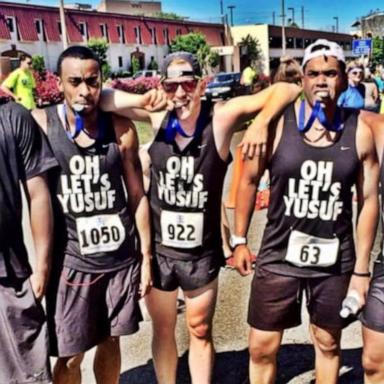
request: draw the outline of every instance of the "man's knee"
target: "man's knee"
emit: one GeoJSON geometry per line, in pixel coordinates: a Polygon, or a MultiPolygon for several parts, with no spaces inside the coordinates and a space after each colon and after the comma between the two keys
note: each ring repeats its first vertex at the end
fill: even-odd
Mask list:
{"type": "Polygon", "coordinates": [[[81,364],[84,357],[84,353],[79,353],[79,354],[69,357],[62,357],[58,358],[57,363],[57,365],[71,371],[79,369],[81,364]]]}
{"type": "Polygon", "coordinates": [[[381,373],[384,377],[384,359],[383,355],[379,355],[376,353],[372,353],[371,354],[369,350],[364,349],[363,351],[362,360],[362,364],[366,375],[371,376],[375,375],[381,372],[381,373]]]}
{"type": "Polygon", "coordinates": [[[326,331],[322,329],[315,326],[311,326],[313,327],[313,332],[314,342],[319,350],[324,354],[335,355],[339,354],[340,348],[340,335],[338,331],[332,332],[326,331]]]}
{"type": "Polygon", "coordinates": [[[196,338],[204,340],[210,339],[211,337],[212,329],[212,325],[205,321],[193,320],[193,319],[188,322],[188,326],[190,334],[196,338]]]}

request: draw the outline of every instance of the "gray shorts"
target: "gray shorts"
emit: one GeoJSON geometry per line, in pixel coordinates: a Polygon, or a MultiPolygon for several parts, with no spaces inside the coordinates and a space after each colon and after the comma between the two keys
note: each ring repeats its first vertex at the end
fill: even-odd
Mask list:
{"type": "Polygon", "coordinates": [[[350,323],[351,319],[342,319],[339,314],[342,302],[346,295],[350,279],[350,274],[333,275],[328,277],[304,278],[280,275],[265,270],[257,267],[252,283],[248,315],[248,322],[253,328],[269,331],[280,331],[301,324],[301,311],[303,292],[306,293],[308,311],[311,323],[323,328],[342,329],[350,323]]]}
{"type": "Polygon", "coordinates": [[[364,309],[359,318],[362,322],[364,326],[375,331],[379,332],[384,333],[384,277],[382,274],[381,276],[373,277],[371,281],[367,299],[364,309]]]}
{"type": "Polygon", "coordinates": [[[47,299],[48,322],[50,334],[51,350],[51,356],[68,357],[88,350],[104,341],[107,337],[133,334],[138,331],[140,322],[142,318],[138,303],[139,296],[138,292],[140,280],[140,263],[136,263],[117,271],[105,273],[87,273],[64,267],[60,278],[56,296],[51,295],[47,299]]]}
{"type": "Polygon", "coordinates": [[[156,254],[153,260],[153,286],[159,290],[168,291],[173,291],[179,287],[185,291],[194,290],[203,287],[212,281],[218,276],[220,269],[225,263],[225,259],[214,254],[195,260],[180,260],[156,254]]]}
{"type": "Polygon", "coordinates": [[[45,315],[41,304],[35,299],[29,279],[20,279],[0,278],[0,382],[9,384],[22,383],[49,383],[51,380],[48,351],[48,338],[45,315]]]}

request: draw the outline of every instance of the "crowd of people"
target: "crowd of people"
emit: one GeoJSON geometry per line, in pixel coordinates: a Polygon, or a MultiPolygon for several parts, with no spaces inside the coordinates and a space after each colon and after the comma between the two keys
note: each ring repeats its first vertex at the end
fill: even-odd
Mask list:
{"type": "Polygon", "coordinates": [[[375,262],[372,279],[369,260],[379,216],[379,180],[383,186],[384,116],[358,108],[379,103],[367,86],[364,100],[353,97],[355,105],[346,104],[358,87],[359,63],[347,64],[341,46],[326,40],[318,40],[306,48],[302,65],[289,58],[284,58],[271,86],[262,91],[215,104],[201,99],[206,85],[197,57],[187,52],[171,53],[163,62],[160,87],[140,96],[102,88],[100,59],[87,47],[73,45],[60,55],[57,66],[58,81],[65,100],[60,104],[30,111],[12,102],[0,107],[0,237],[0,313],[4,323],[0,331],[0,376],[3,383],[81,383],[81,364],[85,353],[95,346],[94,371],[97,383],[119,383],[121,361],[119,337],[137,332],[142,318],[137,300],[144,297],[152,322],[152,355],[158,384],[175,384],[178,355],[175,336],[178,290],[184,294],[186,325],[189,337],[189,367],[192,384],[211,383],[215,354],[212,332],[220,268],[225,264],[221,225],[223,180],[231,160],[230,143],[236,128],[253,119],[243,139],[244,167],[237,194],[234,229],[230,241],[234,256],[234,265],[242,276],[251,274],[253,258],[246,241],[258,185],[266,168],[269,172],[271,193],[266,226],[256,262],[249,301],[249,377],[251,384],[272,383],[276,377],[276,358],[284,331],[301,323],[301,304],[305,297],[310,319],[310,334],[314,347],[317,384],[337,383],[341,359],[340,340],[343,328],[354,319],[340,316],[343,299],[355,291],[363,327],[363,364],[366,383],[384,383],[384,272],[382,252],[375,262]],[[25,190],[30,207],[31,226],[36,252],[36,266],[31,268],[23,241],[21,187],[25,190]],[[140,161],[138,137],[133,121],[148,121],[154,132],[154,139],[145,153],[145,179],[140,161]],[[353,232],[353,186],[357,196],[356,236],[353,232]],[[58,357],[51,372],[49,355],[58,357]],[[46,296],[46,315],[40,302],[46,296]]]}

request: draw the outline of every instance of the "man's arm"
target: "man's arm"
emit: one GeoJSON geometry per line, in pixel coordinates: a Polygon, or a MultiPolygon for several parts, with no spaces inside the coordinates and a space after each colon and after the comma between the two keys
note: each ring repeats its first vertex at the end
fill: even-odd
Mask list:
{"type": "Polygon", "coordinates": [[[2,91],[11,97],[15,101],[20,101],[21,99],[11,90],[15,87],[18,75],[18,71],[16,70],[12,72],[8,75],[8,76],[3,82],[0,87],[2,91]]]}
{"type": "Polygon", "coordinates": [[[29,179],[26,184],[27,193],[30,203],[30,220],[36,255],[36,264],[31,277],[32,288],[37,299],[41,299],[45,293],[47,283],[51,264],[50,260],[50,256],[53,234],[53,216],[50,195],[47,184],[46,179],[44,174],[29,179]]]}
{"type": "MultiPolygon", "coordinates": [[[[362,274],[369,272],[369,264],[370,254],[376,233],[379,210],[378,192],[379,172],[379,165],[374,144],[372,131],[363,119],[359,118],[356,142],[358,154],[361,160],[361,165],[356,186],[357,190],[358,204],[358,213],[356,231],[356,260],[354,268],[354,272],[362,274]]],[[[364,305],[369,285],[369,277],[365,277],[352,275],[349,289],[355,289],[359,294],[362,300],[364,305]]]]}
{"type": "Polygon", "coordinates": [[[107,112],[112,112],[136,121],[142,121],[153,122],[154,116],[152,115],[164,114],[163,110],[166,108],[167,104],[165,93],[162,91],[154,89],[142,95],[134,94],[112,89],[103,89],[100,100],[99,105],[101,109],[107,112]]]}
{"type": "Polygon", "coordinates": [[[138,140],[135,128],[131,121],[126,118],[118,116],[113,117],[114,126],[122,160],[124,171],[124,179],[127,190],[129,207],[135,220],[136,226],[140,239],[142,259],[141,276],[141,297],[148,293],[152,285],[151,266],[152,253],[151,246],[150,220],[149,205],[147,198],[144,192],[142,171],[138,153],[138,140]]]}
{"type": "Polygon", "coordinates": [[[247,151],[257,145],[266,144],[267,138],[267,133],[262,135],[263,139],[261,144],[259,141],[258,129],[262,129],[267,130],[270,122],[278,116],[284,110],[287,105],[295,100],[301,91],[301,88],[295,84],[279,82],[253,95],[236,97],[223,104],[216,104],[214,112],[214,128],[218,134],[215,135],[218,150],[228,147],[233,133],[239,125],[252,118],[261,111],[263,111],[256,124],[251,125],[250,132],[247,137],[248,137],[247,151]],[[258,137],[256,144],[253,139],[254,135],[258,137]]]}
{"type": "MultiPolygon", "coordinates": [[[[236,196],[235,221],[235,226],[234,235],[242,237],[246,237],[248,232],[249,226],[255,206],[256,195],[259,181],[264,172],[266,163],[266,158],[256,157],[255,158],[245,160],[236,196]]],[[[244,276],[250,274],[252,270],[251,265],[251,253],[247,245],[238,245],[234,251],[234,264],[239,273],[244,276]]]]}

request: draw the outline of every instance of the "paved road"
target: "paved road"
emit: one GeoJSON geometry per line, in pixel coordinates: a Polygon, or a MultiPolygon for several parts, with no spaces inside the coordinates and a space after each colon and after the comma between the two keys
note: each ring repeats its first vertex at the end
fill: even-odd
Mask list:
{"type": "MultiPolygon", "coordinates": [[[[214,339],[217,352],[214,382],[218,384],[246,384],[248,380],[247,367],[248,363],[247,342],[248,327],[246,323],[247,306],[251,277],[242,278],[233,270],[223,269],[220,275],[219,294],[216,313],[214,321],[214,339]]],[[[312,382],[314,354],[307,334],[308,320],[303,310],[303,324],[285,332],[283,343],[278,359],[278,378],[277,383],[303,384],[312,382]]],[[[141,325],[140,331],[133,336],[121,338],[122,358],[122,365],[121,384],[155,384],[155,379],[150,349],[151,329],[151,321],[144,321],[141,325]]],[[[340,383],[349,384],[355,384],[362,383],[362,372],[360,364],[361,348],[361,340],[360,325],[356,322],[344,331],[342,343],[343,353],[343,365],[340,376],[340,383]]],[[[187,366],[187,348],[188,342],[185,327],[184,313],[178,314],[177,340],[179,351],[179,362],[178,383],[183,384],[190,383],[187,366]]],[[[255,212],[251,228],[250,242],[253,249],[257,250],[265,221],[265,211],[255,212]]],[[[92,361],[94,350],[87,352],[82,371],[84,384],[95,384],[92,369],[92,361]]],[[[27,244],[31,245],[30,235],[26,233],[27,244]]],[[[233,211],[228,211],[229,218],[232,222],[233,211]]],[[[239,140],[236,136],[234,143],[239,140]]]]}

